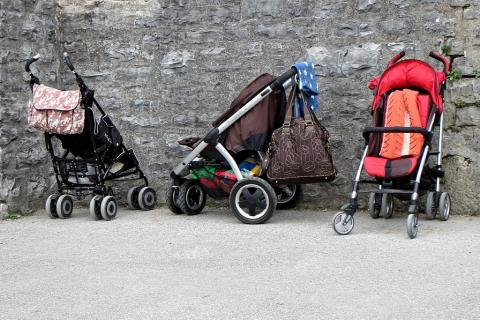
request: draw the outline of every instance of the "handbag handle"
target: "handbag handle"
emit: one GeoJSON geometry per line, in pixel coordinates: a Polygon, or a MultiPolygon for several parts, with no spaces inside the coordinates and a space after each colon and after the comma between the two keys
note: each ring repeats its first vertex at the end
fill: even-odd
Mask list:
{"type": "Polygon", "coordinates": [[[294,102],[297,90],[297,84],[295,84],[295,85],[291,91],[290,92],[288,99],[287,108],[287,112],[282,127],[286,129],[290,127],[292,120],[292,111],[294,106],[294,102]]]}

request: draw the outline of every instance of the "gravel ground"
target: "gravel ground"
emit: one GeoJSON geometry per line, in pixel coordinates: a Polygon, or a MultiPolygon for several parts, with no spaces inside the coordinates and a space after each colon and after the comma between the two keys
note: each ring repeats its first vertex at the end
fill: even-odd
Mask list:
{"type": "Polygon", "coordinates": [[[405,228],[405,216],[373,220],[363,213],[357,215],[355,231],[347,236],[336,236],[330,223],[333,212],[298,211],[278,211],[268,224],[254,226],[241,224],[225,209],[209,209],[197,216],[176,216],[164,209],[147,212],[120,210],[116,221],[91,221],[86,209],[76,209],[72,218],[67,220],[50,219],[42,212],[30,217],[0,222],[0,319],[352,319],[471,319],[480,317],[480,218],[454,216],[447,222],[421,220],[417,239],[408,239],[405,228]]]}

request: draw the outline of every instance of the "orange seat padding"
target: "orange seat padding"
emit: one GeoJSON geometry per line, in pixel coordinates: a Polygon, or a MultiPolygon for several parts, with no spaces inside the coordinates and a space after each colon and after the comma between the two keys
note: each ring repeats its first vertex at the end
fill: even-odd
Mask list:
{"type": "MultiPolygon", "coordinates": [[[[394,91],[389,95],[385,112],[384,127],[422,127],[422,123],[417,102],[418,92],[413,90],[406,89],[394,91]]],[[[391,159],[395,159],[407,156],[418,156],[421,152],[424,141],[423,135],[416,133],[384,133],[383,139],[379,155],[384,158],[391,159]]]]}

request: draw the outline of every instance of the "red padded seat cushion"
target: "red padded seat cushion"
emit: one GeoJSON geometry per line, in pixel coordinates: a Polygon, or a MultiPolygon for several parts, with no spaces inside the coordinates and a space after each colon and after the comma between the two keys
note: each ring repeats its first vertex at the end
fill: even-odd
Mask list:
{"type": "Polygon", "coordinates": [[[401,177],[411,174],[417,165],[418,157],[408,157],[391,160],[379,157],[369,156],[365,158],[364,167],[368,175],[374,177],[385,178],[389,179],[401,177]]]}

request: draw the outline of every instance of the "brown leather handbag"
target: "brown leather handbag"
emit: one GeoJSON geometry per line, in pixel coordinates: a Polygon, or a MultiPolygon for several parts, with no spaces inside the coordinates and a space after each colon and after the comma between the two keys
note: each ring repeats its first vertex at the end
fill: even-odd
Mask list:
{"type": "Polygon", "coordinates": [[[265,160],[267,168],[267,177],[274,184],[300,184],[321,182],[333,180],[337,174],[331,157],[328,131],[322,126],[312,110],[307,106],[304,98],[304,118],[298,117],[292,119],[292,111],[297,90],[297,85],[290,94],[287,108],[287,113],[282,127],[277,129],[273,132],[272,139],[265,160]]]}

